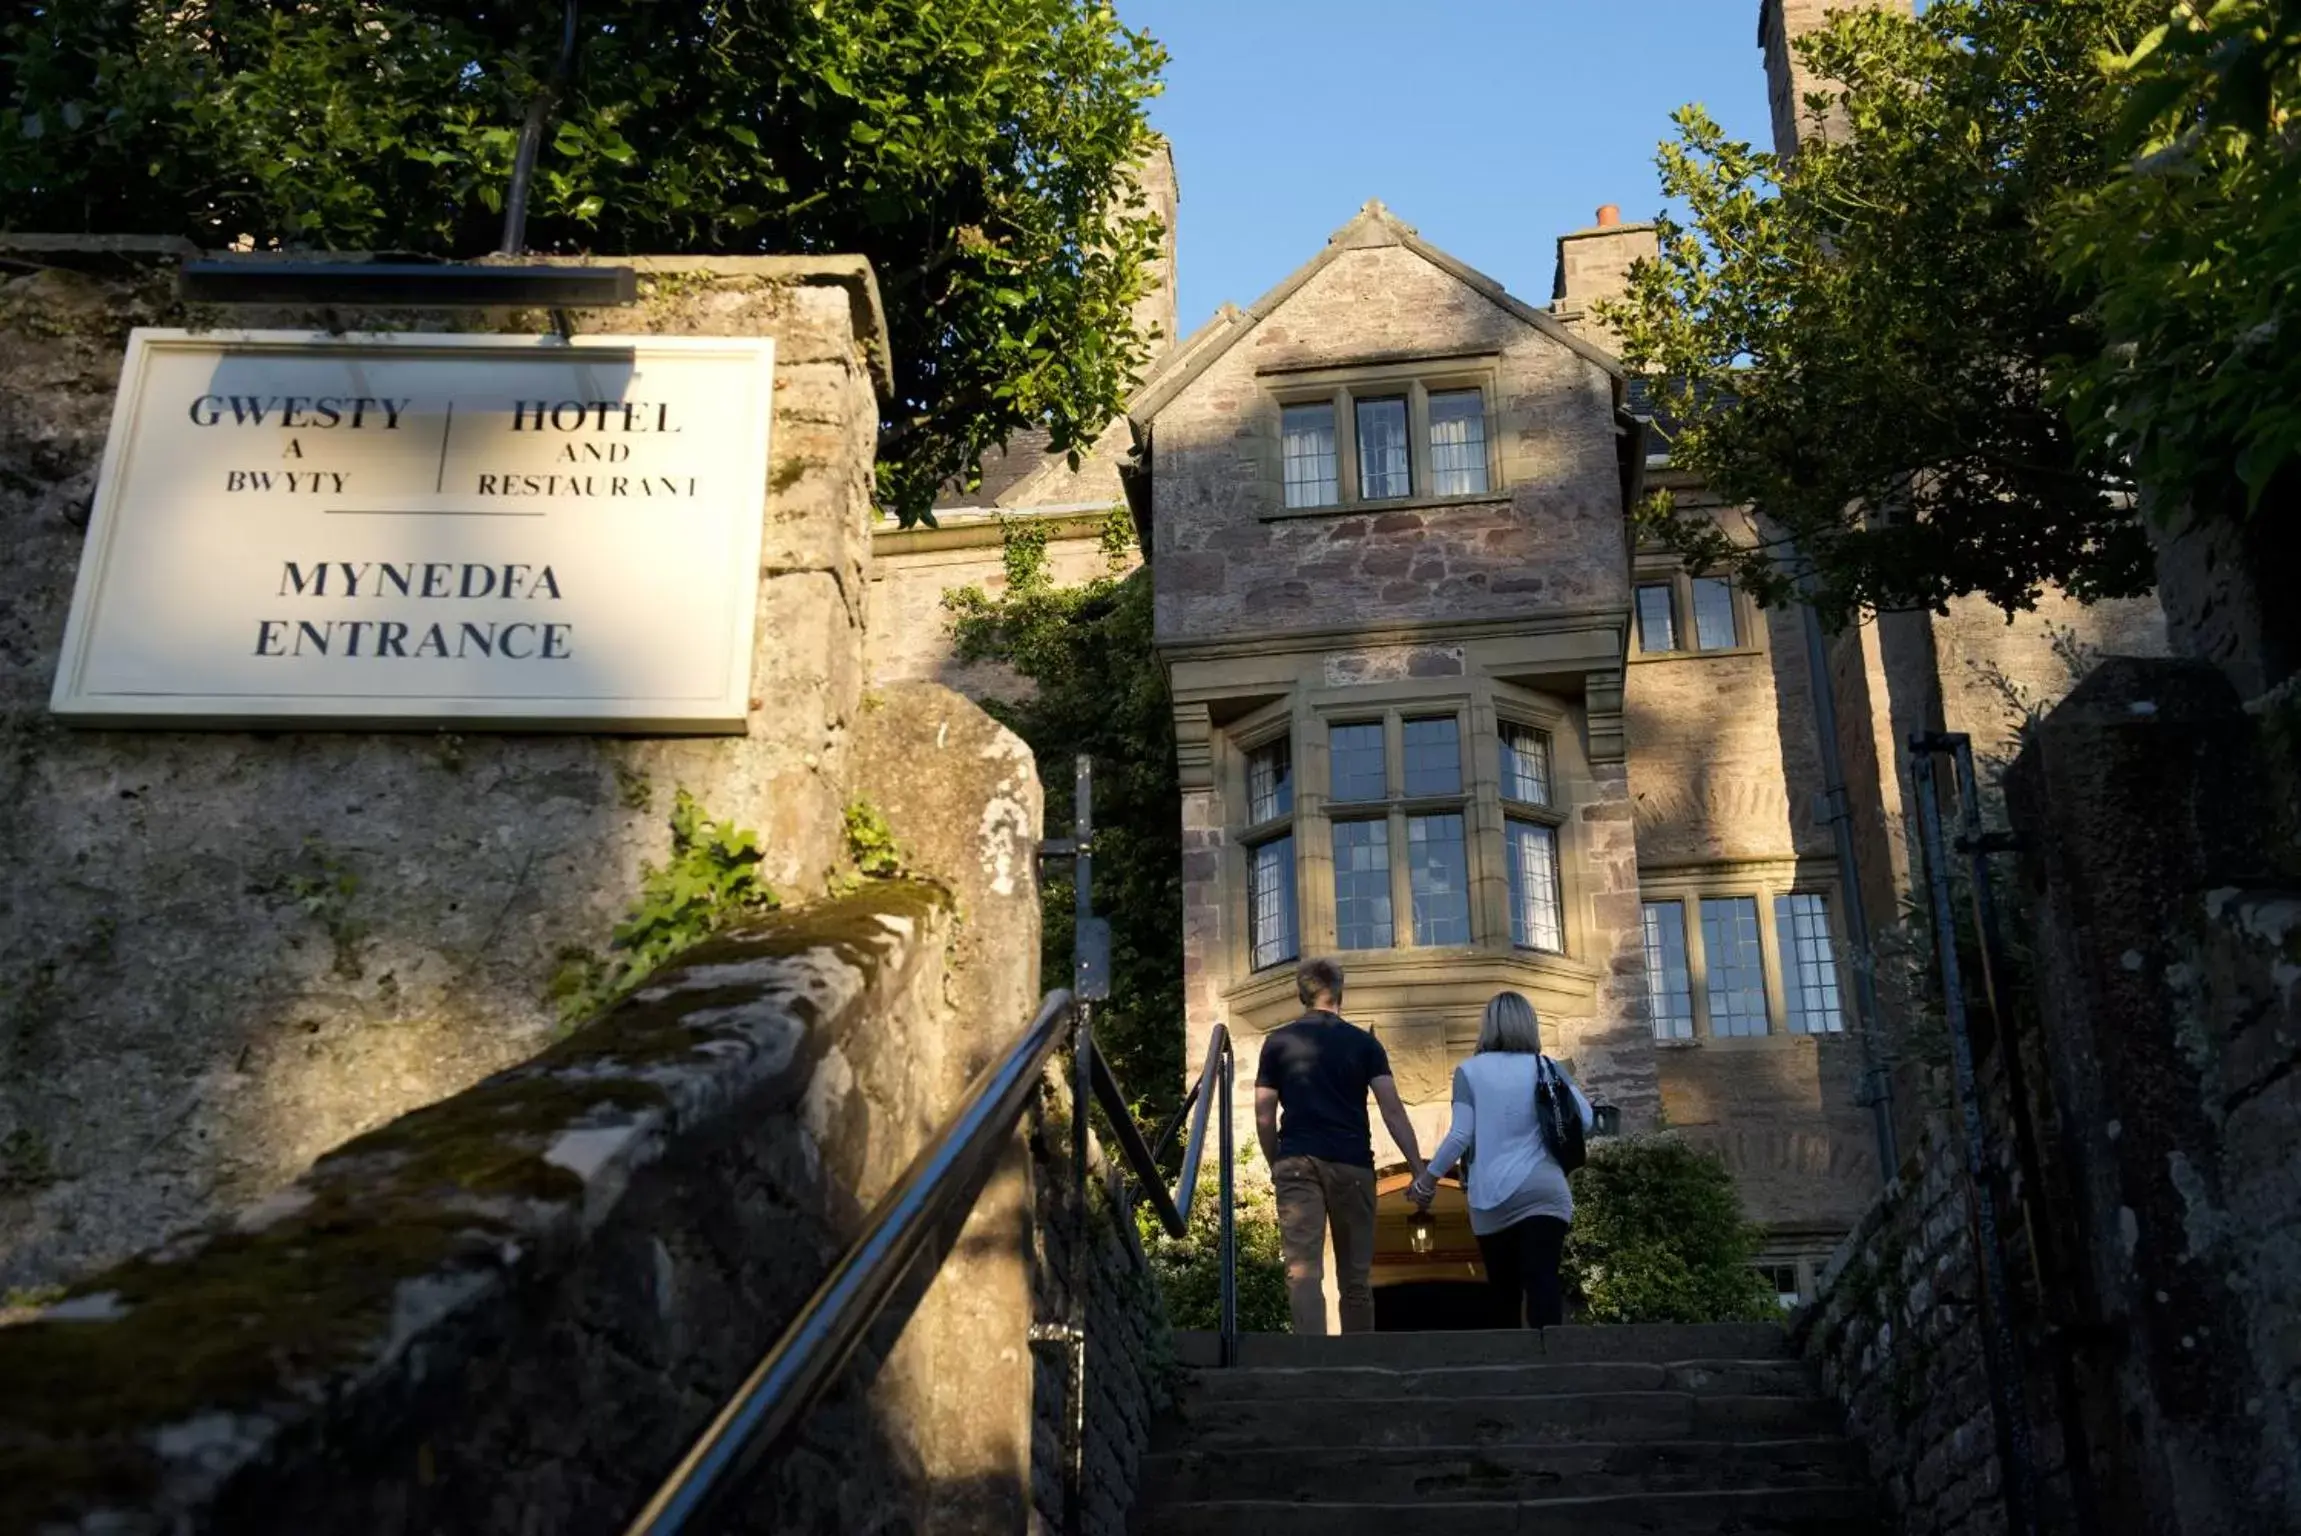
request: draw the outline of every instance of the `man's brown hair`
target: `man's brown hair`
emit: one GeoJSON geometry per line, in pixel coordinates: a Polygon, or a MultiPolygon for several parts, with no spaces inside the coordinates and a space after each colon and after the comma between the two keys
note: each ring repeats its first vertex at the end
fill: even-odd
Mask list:
{"type": "Polygon", "coordinates": [[[1313,1007],[1322,996],[1339,1005],[1343,992],[1344,975],[1341,966],[1330,958],[1318,957],[1301,962],[1297,970],[1297,993],[1302,1006],[1313,1007]]]}

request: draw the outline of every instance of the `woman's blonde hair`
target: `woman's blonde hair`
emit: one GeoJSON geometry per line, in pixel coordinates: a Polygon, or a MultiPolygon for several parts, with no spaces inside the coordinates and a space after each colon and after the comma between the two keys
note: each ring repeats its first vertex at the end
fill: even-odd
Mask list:
{"type": "Polygon", "coordinates": [[[1541,1054],[1540,1028],[1536,1012],[1523,996],[1513,991],[1499,992],[1486,1006],[1475,1050],[1481,1053],[1495,1051],[1541,1054]]]}

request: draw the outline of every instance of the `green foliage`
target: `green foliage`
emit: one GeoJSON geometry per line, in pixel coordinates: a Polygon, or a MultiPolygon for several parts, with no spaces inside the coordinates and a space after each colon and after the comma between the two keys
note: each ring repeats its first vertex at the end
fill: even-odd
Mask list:
{"type": "Polygon", "coordinates": [[[884,814],[866,800],[858,799],[848,804],[843,811],[844,827],[849,853],[860,873],[869,878],[894,878],[904,873],[904,857],[884,814]]]}
{"type": "Polygon", "coordinates": [[[777,907],[778,899],[761,877],[758,866],[763,858],[754,834],[729,822],[711,822],[686,788],[678,789],[670,822],[672,837],[670,856],[664,866],[645,865],[639,898],[629,915],[614,928],[607,957],[580,950],[565,952],[551,989],[563,1025],[579,1024],[627,995],[663,963],[724,928],[777,907]]]}
{"type": "Polygon", "coordinates": [[[1600,1323],[1766,1321],[1781,1315],[1770,1283],[1752,1267],[1763,1232],[1745,1219],[1731,1175],[1718,1160],[1667,1134],[1594,1144],[1588,1163],[1573,1175],[1576,1208],[1563,1270],[1569,1295],[1576,1299],[1584,1322],[1600,1323]]]}
{"type": "Polygon", "coordinates": [[[0,1293],[0,1313],[37,1310],[64,1300],[68,1293],[66,1287],[59,1285],[39,1285],[35,1286],[11,1287],[0,1293]]]}
{"type": "Polygon", "coordinates": [[[873,260],[887,307],[898,387],[882,418],[881,494],[908,521],[1016,428],[1044,426],[1056,451],[1078,450],[1118,411],[1149,350],[1129,321],[1159,234],[1129,170],[1150,144],[1143,104],[1158,91],[1164,51],[1096,0],[712,0],[696,5],[590,0],[581,8],[576,69],[557,82],[561,7],[436,0],[209,0],[182,6],[143,0],[37,0],[0,21],[0,225],[21,231],[179,233],[201,243],[477,255],[495,249],[519,132],[533,104],[549,111],[529,204],[528,242],[535,250],[715,254],[858,252],[873,260]]]}
{"type": "MultiPolygon", "coordinates": [[[[1203,1164],[1186,1237],[1171,1239],[1148,1210],[1138,1204],[1135,1218],[1173,1328],[1211,1330],[1220,1325],[1219,1200],[1216,1163],[1211,1156],[1203,1164]]],[[[1237,1288],[1239,1328],[1246,1332],[1288,1332],[1290,1321],[1283,1252],[1273,1186],[1250,1153],[1241,1157],[1235,1189],[1234,1232],[1238,1255],[1237,1288]]]]}
{"type": "Polygon", "coordinates": [[[2164,0],[1936,0],[1913,19],[1886,8],[1845,11],[1795,45],[1821,77],[1845,82],[1844,132],[1807,138],[1789,164],[1730,140],[1699,107],[1684,108],[1659,158],[1664,192],[1688,205],[1688,219],[1662,221],[1659,259],[1636,268],[1626,300],[1603,311],[1621,329],[1628,364],[1657,378],[1670,409],[1687,420],[1671,456],[1730,502],[1759,506],[1768,520],[1755,547],[1736,547],[1710,519],[1657,503],[1643,528],[1778,605],[1811,573],[1814,602],[1833,622],[1867,609],[1929,608],[1974,592],[2010,611],[2029,608],[2048,581],[2083,600],[2143,593],[2153,581],[2148,541],[2126,508],[2124,468],[2103,433],[2073,428],[2052,388],[2057,369],[2102,350],[2086,293],[2067,290],[2039,228],[2072,190],[2099,187],[2111,175],[2121,95],[2095,65],[2100,51],[2139,36],[2164,0]]]}
{"type": "Polygon", "coordinates": [[[2301,448],[2301,367],[2294,275],[2301,272],[2301,161],[2293,112],[2301,102],[2301,4],[2294,0],[2195,0],[2156,12],[2162,23],[2107,60],[2109,76],[2130,91],[2122,132],[2110,143],[2135,157],[2103,184],[2073,189],[2057,231],[2056,257],[2073,284],[2094,295],[2110,347],[2080,360],[2069,381],[2072,411],[2111,435],[2158,506],[2188,503],[2204,511],[2245,517],[2282,478],[2287,501],[2301,448]]]}
{"type": "Polygon", "coordinates": [[[343,858],[317,837],[305,839],[297,865],[281,875],[276,889],[322,928],[331,942],[334,974],[356,980],[365,973],[360,948],[368,935],[368,926],[355,915],[352,905],[360,887],[358,877],[343,858]]]}
{"type": "MultiPolygon", "coordinates": [[[[1113,513],[1105,528],[1106,574],[1079,586],[1057,587],[1046,572],[1044,524],[1010,521],[1004,542],[1005,587],[997,597],[970,587],[945,596],[962,659],[1003,661],[1035,687],[1022,702],[991,701],[985,706],[1031,745],[1046,789],[1049,827],[1067,833],[1073,814],[1074,757],[1083,752],[1095,760],[1094,902],[1113,930],[1112,999],[1096,1014],[1096,1038],[1144,1120],[1162,1120],[1179,1101],[1184,1082],[1179,797],[1171,708],[1163,674],[1152,651],[1152,597],[1148,569],[1121,575],[1134,541],[1125,514],[1113,513]]],[[[1050,979],[1071,974],[1074,914],[1073,887],[1065,877],[1048,879],[1043,891],[1043,963],[1050,979]]]]}

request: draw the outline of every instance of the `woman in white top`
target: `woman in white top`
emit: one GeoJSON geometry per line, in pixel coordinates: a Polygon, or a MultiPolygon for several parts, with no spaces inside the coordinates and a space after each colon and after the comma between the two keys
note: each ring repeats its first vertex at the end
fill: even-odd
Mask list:
{"type": "Polygon", "coordinates": [[[1539,1023],[1531,1005],[1520,994],[1504,991],[1486,1006],[1475,1053],[1454,1074],[1452,1125],[1409,1194],[1422,1207],[1434,1197],[1437,1182],[1467,1153],[1474,1154],[1467,1176],[1470,1217],[1501,1315],[1513,1326],[1552,1327],[1564,1320],[1559,1261],[1574,1208],[1568,1180],[1543,1139],[1536,1114],[1536,1084],[1543,1073],[1565,1090],[1588,1131],[1592,1110],[1582,1092],[1540,1053],[1539,1023]]]}

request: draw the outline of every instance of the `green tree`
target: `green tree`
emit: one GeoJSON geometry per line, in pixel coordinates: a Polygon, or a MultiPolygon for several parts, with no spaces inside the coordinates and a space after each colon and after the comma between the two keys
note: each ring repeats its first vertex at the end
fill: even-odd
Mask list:
{"type": "Polygon", "coordinates": [[[1765,1321],[1781,1316],[1771,1284],[1753,1266],[1763,1232],[1745,1219],[1732,1176],[1718,1160],[1667,1134],[1594,1145],[1588,1163],[1572,1177],[1577,1209],[1565,1252],[1564,1278],[1587,1323],[1765,1321]]]}
{"type": "MultiPolygon", "coordinates": [[[[1097,1015],[1097,1038],[1121,1083],[1137,1098],[1138,1117],[1156,1123],[1177,1106],[1185,1081],[1180,805],[1171,709],[1165,679],[1152,648],[1152,592],[1148,568],[1122,575],[1134,537],[1125,513],[1112,513],[1105,537],[1109,571],[1079,586],[1058,586],[1046,570],[1044,525],[1010,522],[1004,543],[1005,585],[996,597],[970,586],[945,596],[961,659],[1003,661],[1033,686],[1019,702],[989,701],[985,706],[1031,746],[1039,766],[1051,827],[1067,830],[1073,814],[1073,761],[1081,752],[1094,759],[1094,906],[1112,925],[1112,997],[1097,1015]]],[[[1070,975],[1074,932],[1074,889],[1066,876],[1044,885],[1044,964],[1050,978],[1070,975]]]]}
{"type": "Polygon", "coordinates": [[[2235,517],[2292,516],[2301,433],[2301,292],[2301,153],[2297,153],[2295,107],[2301,104],[2301,5],[2292,0],[2211,0],[2174,6],[2170,18],[2108,61],[2108,73],[2131,91],[2117,147],[2131,156],[2104,183],[2072,190],[2058,221],[2056,255],[2073,284],[2092,294],[2110,346],[2080,361],[2070,378],[2073,411],[2113,440],[2153,498],[2235,517]]]}
{"type": "Polygon", "coordinates": [[[1097,0],[716,0],[694,5],[586,0],[571,72],[560,78],[561,7],[436,0],[36,0],[0,24],[0,226],[25,231],[179,233],[205,245],[382,250],[461,258],[494,250],[520,131],[533,108],[549,117],[534,180],[527,244],[543,252],[863,253],[882,281],[898,388],[882,419],[881,496],[908,521],[1018,427],[1047,427],[1056,451],[1077,450],[1116,413],[1148,353],[1129,321],[1159,235],[1129,169],[1150,145],[1143,104],[1158,90],[1164,52],[1097,0]]]}
{"type": "Polygon", "coordinates": [[[2097,357],[2103,345],[2087,291],[2067,288],[2042,228],[2065,197],[2111,176],[2123,92],[2097,68],[2099,52],[2138,39],[2164,0],[1937,0],[1914,18],[1882,10],[1845,11],[1795,45],[1820,76],[1844,83],[1842,131],[1808,139],[1788,163],[1729,139],[1699,107],[1684,108],[1659,157],[1664,191],[1690,210],[1661,224],[1659,259],[1635,270],[1627,298],[1604,311],[1622,332],[1626,362],[1658,380],[1668,409],[1685,422],[1671,455],[1729,500],[1758,506],[1768,521],[1758,543],[1737,545],[1708,519],[1656,504],[1644,524],[1698,563],[1733,573],[1763,601],[1783,603],[1810,574],[1813,602],[1834,622],[1868,609],[1938,608],[1951,597],[1978,592],[2009,611],[2031,607],[2047,582],[2085,600],[2147,592],[2153,579],[2147,537],[2129,510],[2124,466],[2103,434],[2073,426],[2053,386],[2069,360],[2097,357]]]}

